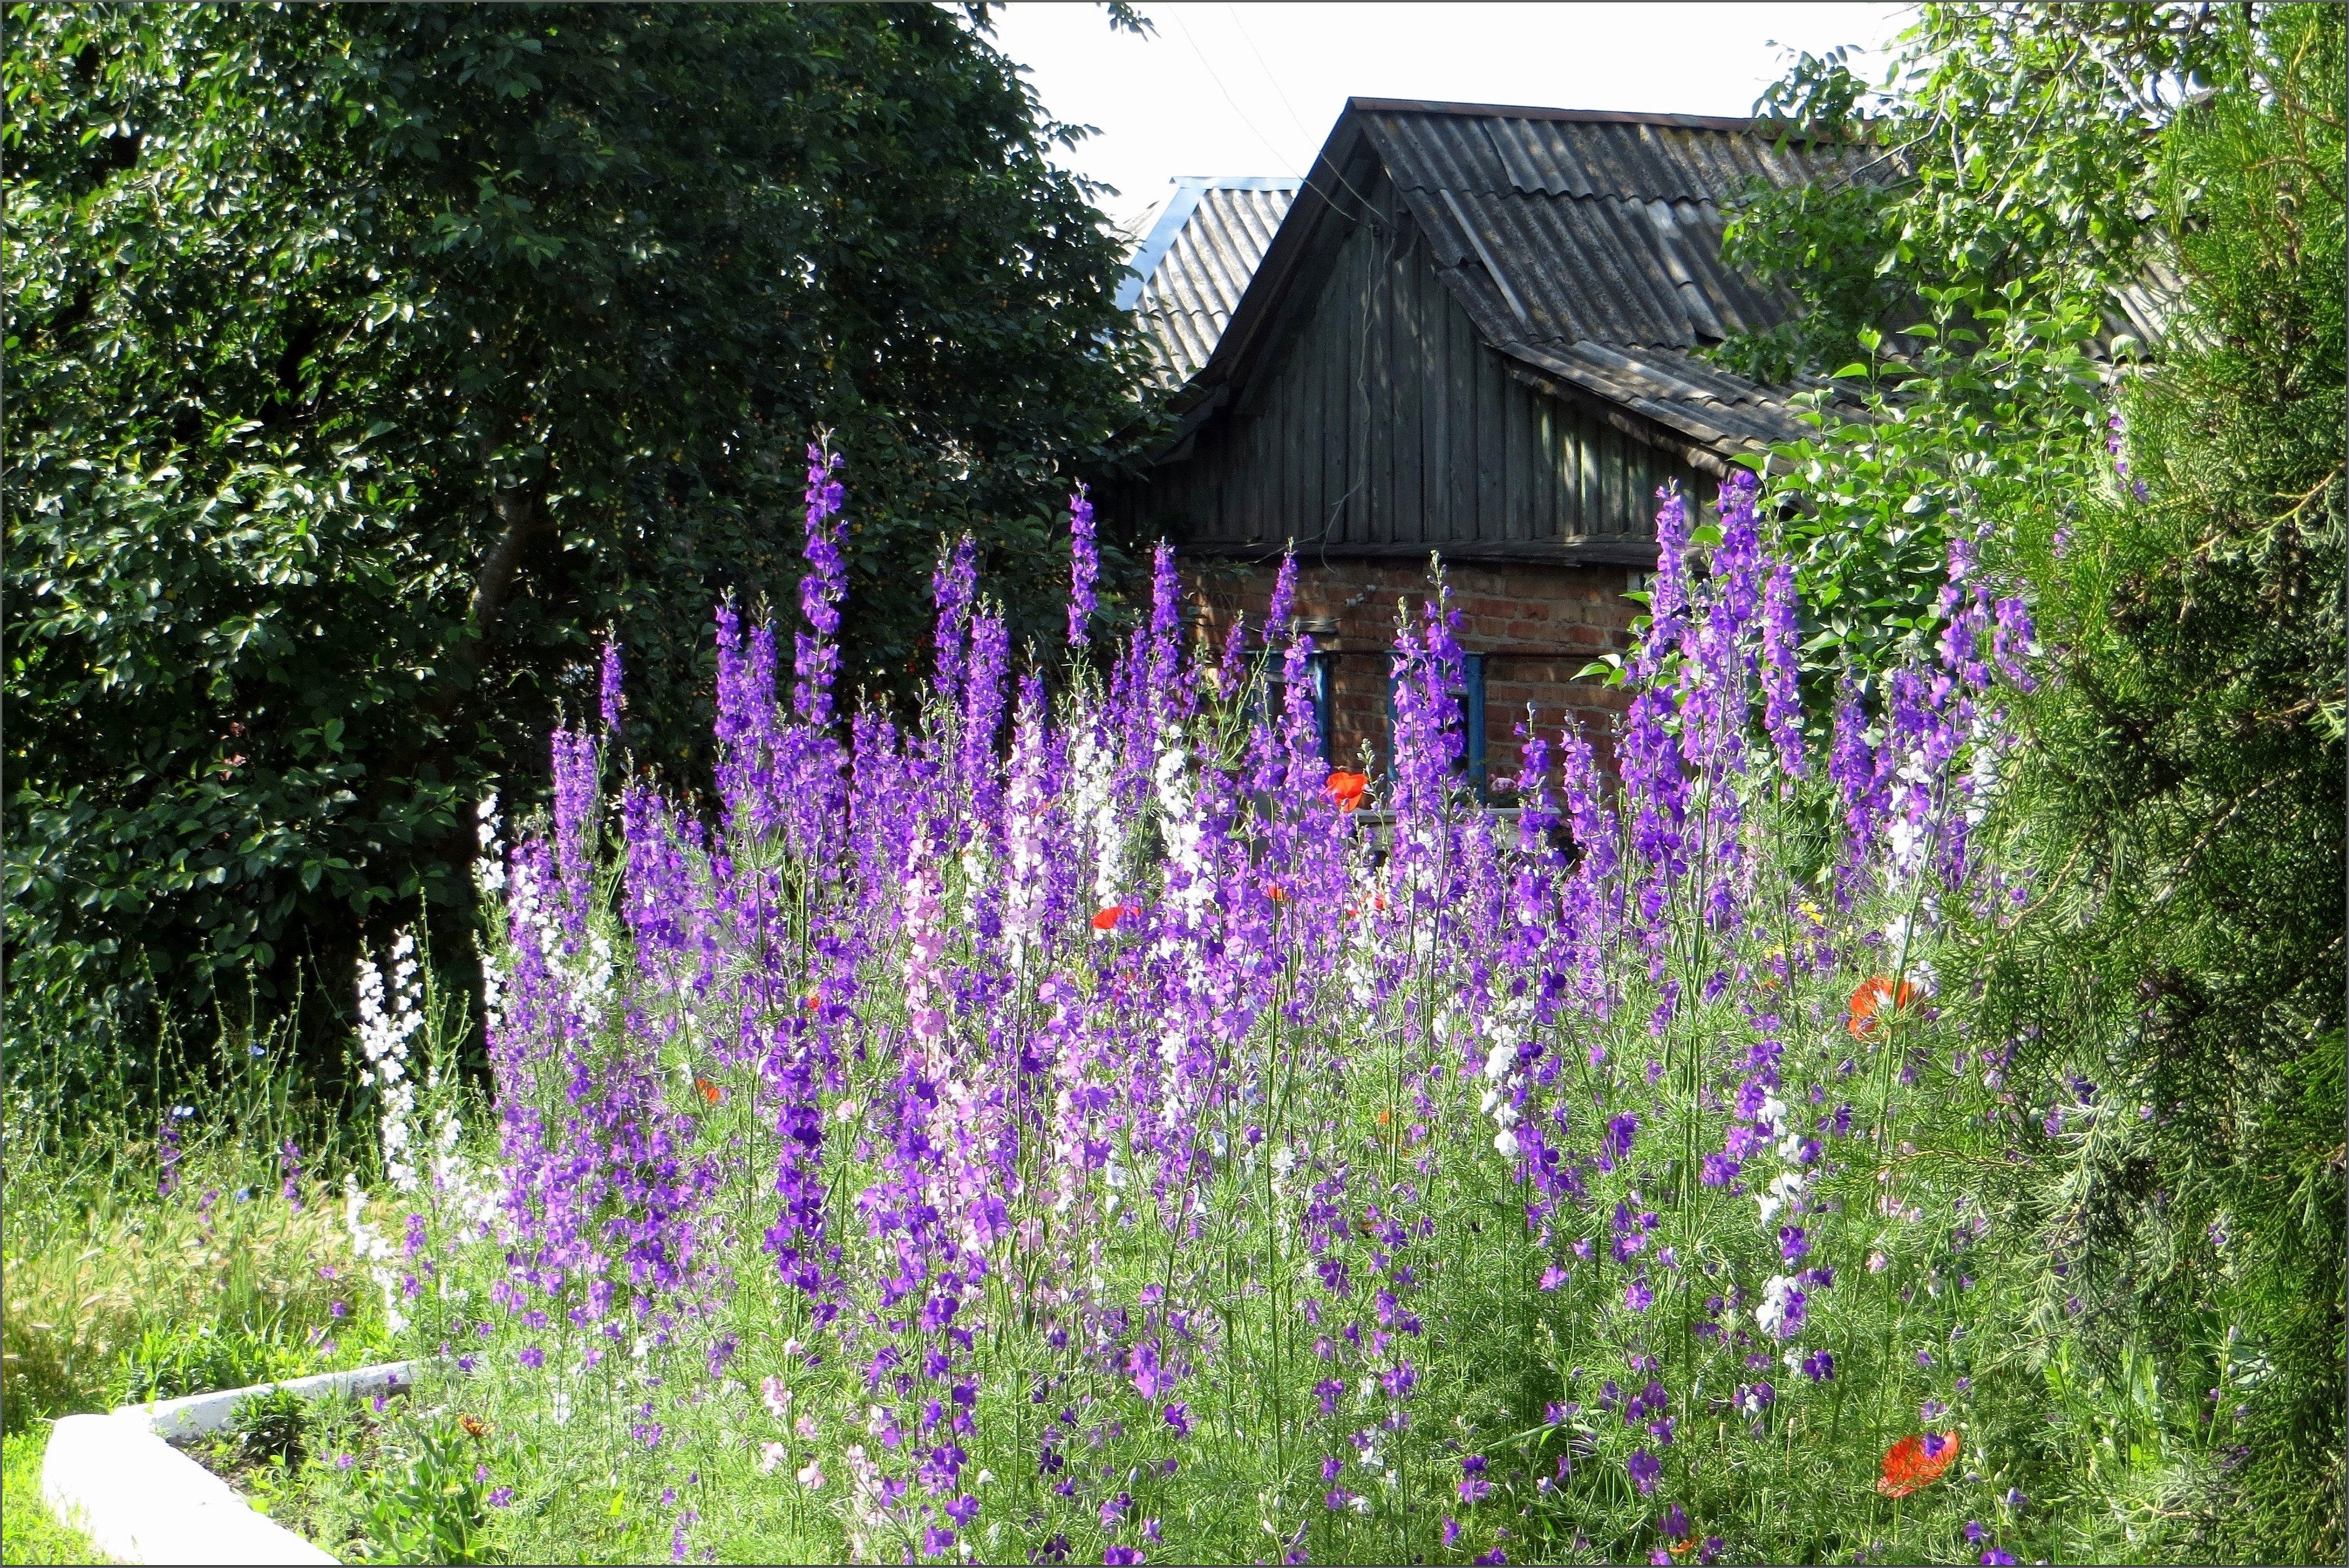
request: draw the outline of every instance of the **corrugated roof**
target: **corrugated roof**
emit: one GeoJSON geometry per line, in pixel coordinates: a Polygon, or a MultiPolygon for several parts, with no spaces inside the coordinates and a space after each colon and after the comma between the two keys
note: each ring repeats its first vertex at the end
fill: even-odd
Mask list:
{"type": "Polygon", "coordinates": [[[1181,177],[1131,263],[1132,273],[1117,299],[1122,307],[1137,310],[1160,360],[1162,380],[1170,387],[1185,383],[1206,363],[1303,181],[1294,177],[1181,177]]]}
{"type": "Polygon", "coordinates": [[[1813,150],[1797,142],[1780,153],[1770,137],[1754,132],[1746,122],[1613,117],[1601,120],[1476,106],[1408,106],[1355,100],[1397,183],[1404,188],[1557,197],[1722,201],[1740,194],[1755,178],[1784,185],[1831,175],[1842,170],[1847,159],[1839,148],[1813,150]]]}
{"type": "Polygon", "coordinates": [[[1356,101],[1352,110],[1427,240],[1437,267],[1490,343],[1537,370],[1653,418],[1722,456],[1803,433],[1783,389],[1763,388],[1697,360],[1691,351],[1787,320],[1798,306],[1786,291],[1764,285],[1721,260],[1725,205],[1759,181],[1781,185],[1851,176],[1862,160],[1853,148],[1777,143],[1744,122],[1582,115],[1356,101]]]}
{"type": "MultiPolygon", "coordinates": [[[[1795,299],[1723,263],[1723,208],[1757,181],[1778,184],[1873,176],[1868,149],[1794,140],[1780,148],[1774,129],[1734,119],[1355,98],[1331,134],[1305,191],[1304,232],[1286,237],[1268,284],[1279,294],[1331,210],[1350,220],[1360,203],[1359,174],[1345,175],[1365,147],[1382,167],[1423,236],[1438,272],[1489,343],[1537,377],[1638,412],[1719,458],[1804,433],[1782,388],[1759,387],[1694,358],[1697,349],[1789,319],[1795,299]]],[[[1297,191],[1218,188],[1271,183],[1200,181],[1178,220],[1181,189],[1160,220],[1167,238],[1136,294],[1172,385],[1198,377],[1221,342],[1226,364],[1201,383],[1228,380],[1251,349],[1269,299],[1247,305],[1250,325],[1226,343],[1224,335],[1297,191]]]]}

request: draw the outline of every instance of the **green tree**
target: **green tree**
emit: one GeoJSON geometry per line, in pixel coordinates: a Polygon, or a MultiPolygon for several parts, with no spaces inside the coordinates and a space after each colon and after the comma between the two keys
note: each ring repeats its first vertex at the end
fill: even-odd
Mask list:
{"type": "Polygon", "coordinates": [[[1986,1017],[2030,1035],[2046,1068],[2098,1079],[2115,1120],[2062,1143],[2031,1204],[2086,1305],[2081,1329],[2106,1367],[2150,1350],[2185,1394],[2220,1390],[2198,1414],[2211,1441],[2179,1444],[2152,1501],[2188,1532],[2171,1540],[2197,1560],[2333,1561],[2344,1552],[2344,888],[2349,888],[2344,770],[2344,13],[2313,5],[2235,17],[2209,94],[2169,126],[2159,149],[2157,209],[2183,278],[2177,315],[2158,361],[2124,384],[2113,500],[2026,533],[2054,676],[2030,707],[2009,841],[2040,869],[2033,916],[1992,947],[1986,1017]]]}
{"type": "Polygon", "coordinates": [[[974,6],[17,6],[6,52],[7,890],[12,989],[127,983],[151,969],[174,994],[222,965],[282,984],[304,957],[342,969],[358,930],[418,901],[465,908],[471,804],[493,780],[527,798],[553,714],[592,709],[595,645],[616,634],[631,662],[627,738],[637,758],[690,782],[705,766],[709,610],[724,594],[794,614],[804,443],[824,427],[852,459],[848,682],[888,689],[916,653],[929,564],[943,540],[969,528],[1018,628],[1047,631],[1064,567],[1053,519],[1071,473],[1102,469],[1136,416],[1133,343],[1112,299],[1123,263],[1082,181],[1050,160],[1081,132],[1050,121],[974,6]]]}
{"type": "Polygon", "coordinates": [[[1971,973],[1944,975],[1945,994],[2010,1067],[2022,1160],[1982,1189],[2042,1250],[2031,1311],[2002,1336],[2049,1392],[2047,1423],[2012,1440],[2039,1446],[2064,1549],[2209,1560],[2338,1561],[2343,1550],[2344,888],[2344,12],[2334,5],[2057,6],[1927,5],[1885,90],[1872,94],[1837,57],[1802,60],[1763,108],[1873,139],[1881,181],[1755,199],[1730,243],[1810,307],[1797,327],[1729,348],[1749,369],[1826,371],[1869,408],[1785,451],[1774,482],[1822,614],[1811,645],[1826,668],[1878,669],[1927,642],[1947,539],[1981,532],[1992,568],[2030,585],[2046,656],[2042,688],[2013,710],[2020,738],[1984,841],[2022,879],[2022,903],[1981,923],[1971,973]]]}

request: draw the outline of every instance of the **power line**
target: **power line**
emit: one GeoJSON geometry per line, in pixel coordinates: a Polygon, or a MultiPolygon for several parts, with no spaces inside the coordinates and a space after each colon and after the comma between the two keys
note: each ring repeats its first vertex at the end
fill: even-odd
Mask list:
{"type": "Polygon", "coordinates": [[[1241,121],[1250,129],[1273,155],[1276,160],[1285,166],[1290,161],[1244,110],[1192,34],[1182,15],[1180,6],[1171,6],[1167,10],[1202,65],[1241,121]]]}
{"type": "Polygon", "coordinates": [[[1226,8],[1230,15],[1235,27],[1258,62],[1260,67],[1292,123],[1309,141],[1314,134],[1301,120],[1286,97],[1285,91],[1247,30],[1236,5],[1226,0],[1226,8]]]}

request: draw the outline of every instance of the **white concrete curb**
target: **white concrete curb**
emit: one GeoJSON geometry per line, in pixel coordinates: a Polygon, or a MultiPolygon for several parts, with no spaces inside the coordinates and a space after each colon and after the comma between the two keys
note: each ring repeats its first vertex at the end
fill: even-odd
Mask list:
{"type": "Polygon", "coordinates": [[[211,1434],[230,1426],[236,1410],[247,1400],[282,1388],[305,1400],[348,1393],[361,1395],[397,1392],[413,1386],[420,1364],[412,1361],[375,1366],[239,1388],[119,1408],[113,1415],[143,1422],[153,1433],[169,1440],[211,1434]]]}
{"type": "Polygon", "coordinates": [[[57,1515],[83,1531],[101,1552],[122,1563],[186,1564],[331,1564],[339,1561],[254,1510],[246,1499],[164,1439],[204,1435],[226,1428],[243,1401],[283,1387],[306,1399],[341,1393],[392,1392],[413,1382],[416,1363],[400,1363],[121,1408],[109,1415],[66,1416],[54,1426],[43,1464],[42,1498],[57,1515]]]}

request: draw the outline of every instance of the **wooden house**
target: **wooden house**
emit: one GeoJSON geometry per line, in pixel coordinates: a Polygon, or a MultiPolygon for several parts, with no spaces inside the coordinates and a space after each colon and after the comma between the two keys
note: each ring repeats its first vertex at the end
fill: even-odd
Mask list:
{"type": "Polygon", "coordinates": [[[1699,356],[1705,346],[1786,319],[1795,303],[1721,261],[1723,209],[1754,181],[1803,182],[1840,171],[1835,149],[1780,149],[1745,120],[1353,98],[1304,180],[1184,180],[1136,254],[1129,298],[1153,336],[1181,422],[1139,481],[1106,499],[1127,519],[1176,542],[1188,582],[1210,620],[1265,613],[1274,562],[1292,541],[1301,565],[1299,612],[1321,649],[1316,686],[1332,762],[1384,756],[1387,659],[1398,595],[1423,594],[1430,554],[1440,555],[1463,622],[1471,767],[1481,777],[1515,769],[1515,731],[1528,711],[1547,728],[1575,711],[1603,738],[1614,695],[1576,673],[1622,641],[1638,605],[1622,596],[1653,566],[1656,491],[1670,484],[1709,502],[1732,457],[1801,433],[1787,394],[1720,371],[1699,356]]]}

